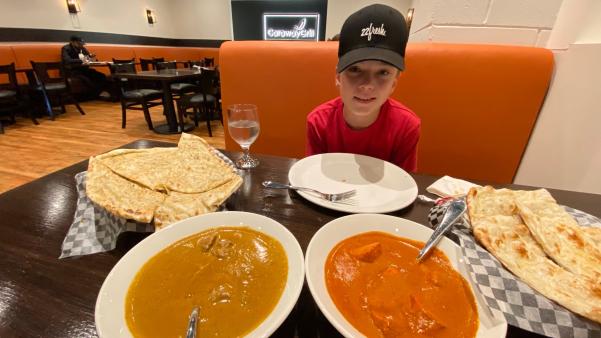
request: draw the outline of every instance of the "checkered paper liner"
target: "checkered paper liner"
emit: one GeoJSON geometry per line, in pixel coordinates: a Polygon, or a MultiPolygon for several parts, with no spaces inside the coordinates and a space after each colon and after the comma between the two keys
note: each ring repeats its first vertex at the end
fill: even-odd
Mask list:
{"type": "MultiPolygon", "coordinates": [[[[154,232],[154,225],[146,223],[141,223],[119,217],[112,214],[103,208],[93,203],[86,195],[86,176],[87,172],[83,171],[75,175],[76,186],[78,194],[77,204],[74,219],[63,241],[61,251],[59,258],[63,258],[75,256],[85,255],[109,251],[115,248],[118,236],[123,232],[129,231],[140,232],[154,232]]],[[[214,153],[223,160],[239,174],[240,173],[232,161],[218,150],[213,149],[214,153]]],[[[225,210],[225,202],[219,209],[220,210],[225,210]]]]}
{"type": "MultiPolygon", "coordinates": [[[[573,337],[578,338],[601,337],[601,324],[597,323],[575,314],[545,297],[536,291],[505,269],[495,257],[479,245],[474,238],[468,226],[468,220],[465,216],[463,220],[454,226],[453,233],[459,240],[461,248],[472,282],[476,284],[484,300],[495,316],[503,315],[510,325],[518,327],[525,330],[552,337],[573,337]]],[[[584,212],[564,206],[565,210],[572,215],[581,226],[601,227],[601,220],[584,212]]],[[[429,223],[435,228],[441,221],[447,205],[435,205],[430,211],[428,218],[429,223]]]]}

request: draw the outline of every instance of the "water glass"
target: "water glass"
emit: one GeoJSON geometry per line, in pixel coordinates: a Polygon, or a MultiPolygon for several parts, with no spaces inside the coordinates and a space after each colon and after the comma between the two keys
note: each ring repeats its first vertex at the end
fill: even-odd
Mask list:
{"type": "Polygon", "coordinates": [[[260,127],[257,106],[252,104],[233,104],[228,109],[228,128],[230,136],[240,145],[244,153],[244,155],[238,160],[236,162],[237,167],[241,169],[246,169],[258,167],[259,160],[250,156],[249,153],[249,148],[259,135],[260,127]]]}

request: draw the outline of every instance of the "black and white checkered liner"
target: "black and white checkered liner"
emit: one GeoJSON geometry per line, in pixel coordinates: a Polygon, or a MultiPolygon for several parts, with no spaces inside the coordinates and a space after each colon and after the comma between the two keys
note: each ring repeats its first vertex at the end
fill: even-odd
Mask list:
{"type": "MultiPolygon", "coordinates": [[[[145,223],[136,222],[118,217],[110,213],[103,208],[96,205],[88,199],[85,188],[86,172],[79,172],[75,177],[78,196],[77,205],[73,221],[63,241],[60,258],[75,256],[92,254],[102,252],[109,251],[115,248],[118,236],[123,232],[127,231],[144,232],[154,232],[154,225],[145,223]]],[[[214,153],[223,160],[231,167],[235,169],[234,163],[227,157],[215,149],[214,153]]]]}
{"type": "MultiPolygon", "coordinates": [[[[483,248],[477,244],[467,225],[467,220],[465,217],[463,222],[455,226],[453,233],[458,237],[470,276],[478,288],[488,306],[496,316],[503,315],[509,324],[536,333],[552,337],[601,337],[601,325],[575,314],[538,293],[505,269],[496,258],[483,248]]],[[[574,217],[581,226],[588,226],[601,227],[601,220],[591,215],[575,209],[564,207],[568,213],[574,217]]],[[[429,223],[434,227],[439,224],[442,218],[446,205],[432,207],[428,216],[429,223]]]]}

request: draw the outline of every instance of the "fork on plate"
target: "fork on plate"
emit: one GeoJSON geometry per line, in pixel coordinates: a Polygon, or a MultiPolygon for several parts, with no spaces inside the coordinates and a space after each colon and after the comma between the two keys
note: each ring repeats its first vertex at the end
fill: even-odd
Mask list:
{"type": "Polygon", "coordinates": [[[289,189],[313,193],[318,195],[322,198],[331,202],[343,201],[348,199],[356,194],[356,190],[352,190],[340,193],[325,193],[311,188],[301,187],[270,181],[263,181],[263,186],[267,188],[280,189],[289,189]]]}

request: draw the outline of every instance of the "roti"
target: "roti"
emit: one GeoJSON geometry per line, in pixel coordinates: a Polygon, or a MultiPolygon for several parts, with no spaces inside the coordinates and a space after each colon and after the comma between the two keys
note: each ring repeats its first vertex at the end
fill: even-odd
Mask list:
{"type": "Polygon", "coordinates": [[[576,274],[587,276],[601,284],[601,251],[585,233],[583,229],[553,198],[547,190],[541,188],[540,190],[516,193],[515,200],[519,214],[535,239],[541,246],[547,255],[562,267],[576,274]]]}
{"type": "Polygon", "coordinates": [[[140,184],[152,190],[159,191],[166,191],[165,182],[167,182],[174,165],[174,157],[178,150],[177,148],[152,148],[148,149],[144,149],[124,151],[118,150],[99,156],[99,159],[116,174],[136,183],[140,184]]]}
{"type": "Polygon", "coordinates": [[[116,174],[107,167],[102,161],[94,157],[90,158],[86,180],[86,193],[89,199],[95,203],[101,206],[111,213],[123,218],[136,220],[136,221],[148,223],[152,221],[155,211],[164,200],[166,196],[158,192],[146,188],[134,182],[128,180],[116,174]]]}
{"type": "Polygon", "coordinates": [[[203,193],[183,193],[172,191],[161,205],[156,210],[154,216],[154,222],[156,229],[160,229],[172,223],[197,215],[215,211],[242,183],[242,179],[238,176],[221,186],[203,193]]]}
{"type": "Polygon", "coordinates": [[[241,185],[242,179],[225,161],[215,154],[216,151],[201,138],[183,133],[177,148],[124,149],[116,150],[91,158],[89,166],[86,187],[89,197],[96,203],[117,216],[145,223],[153,221],[157,229],[177,221],[193,216],[214,211],[241,185]]]}
{"type": "Polygon", "coordinates": [[[543,249],[535,239],[519,215],[515,200],[516,192],[505,189],[496,190],[489,186],[481,188],[472,188],[467,197],[469,216],[475,238],[505,266],[513,273],[533,288],[548,298],[555,301],[572,311],[597,322],[601,323],[601,287],[589,278],[572,272],[561,267],[548,257],[543,249]]]}

